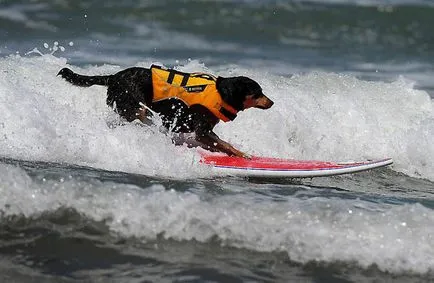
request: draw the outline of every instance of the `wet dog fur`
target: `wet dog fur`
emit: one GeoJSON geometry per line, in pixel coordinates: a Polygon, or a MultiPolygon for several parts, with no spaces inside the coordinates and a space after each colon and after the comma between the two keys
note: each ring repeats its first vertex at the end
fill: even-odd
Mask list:
{"type": "MultiPolygon", "coordinates": [[[[159,114],[165,127],[175,133],[195,133],[193,141],[181,140],[176,143],[186,143],[191,146],[200,146],[208,150],[222,152],[229,155],[249,158],[248,154],[243,153],[218,137],[212,130],[220,120],[205,107],[200,105],[193,105],[189,107],[179,100],[174,98],[153,102],[153,91],[151,70],[147,68],[132,67],[112,75],[96,76],[87,76],[78,74],[67,68],[61,69],[58,75],[74,85],[82,87],[89,87],[93,85],[107,86],[107,94],[106,103],[115,110],[118,114],[129,122],[138,119],[144,123],[149,124],[149,109],[159,114]]],[[[217,89],[223,100],[238,111],[242,111],[251,108],[268,109],[273,105],[273,101],[264,95],[259,84],[250,78],[242,76],[235,77],[218,77],[216,84],[217,89]]]]}

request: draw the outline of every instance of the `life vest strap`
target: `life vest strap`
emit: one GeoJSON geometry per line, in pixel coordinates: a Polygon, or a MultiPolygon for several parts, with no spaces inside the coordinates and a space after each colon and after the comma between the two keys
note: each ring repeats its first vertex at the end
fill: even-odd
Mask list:
{"type": "Polygon", "coordinates": [[[184,74],[184,76],[180,85],[181,87],[185,87],[186,86],[188,81],[190,77],[190,74],[186,73],[188,74],[184,74]]]}
{"type": "Polygon", "coordinates": [[[181,80],[180,86],[182,87],[186,86],[190,77],[190,75],[189,73],[185,73],[171,69],[169,70],[169,74],[167,80],[167,81],[169,84],[173,84],[173,81],[175,77],[175,75],[179,75],[183,77],[182,82],[181,80]]]}
{"type": "Polygon", "coordinates": [[[172,84],[175,76],[175,74],[174,70],[171,70],[169,73],[167,80],[168,83],[171,84],[172,84]]]}

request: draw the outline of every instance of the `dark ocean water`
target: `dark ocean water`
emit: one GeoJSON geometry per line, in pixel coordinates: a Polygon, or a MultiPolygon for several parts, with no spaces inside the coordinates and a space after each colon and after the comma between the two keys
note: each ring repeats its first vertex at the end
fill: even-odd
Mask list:
{"type": "Polygon", "coordinates": [[[0,1],[0,282],[429,282],[434,280],[434,98],[434,4],[430,1],[391,0],[253,1],[0,1]],[[328,178],[289,180],[246,179],[213,175],[211,169],[198,164],[198,154],[193,150],[173,146],[168,138],[154,129],[135,124],[113,127],[120,120],[105,105],[105,88],[75,88],[56,77],[58,70],[66,66],[85,74],[109,74],[130,66],[149,66],[152,62],[186,71],[204,71],[224,76],[246,75],[258,81],[276,104],[268,111],[253,110],[240,114],[236,121],[215,128],[218,134],[244,151],[263,156],[327,160],[358,160],[388,156],[394,159],[394,166],[369,172],[328,178]]]}
{"type": "Polygon", "coordinates": [[[3,1],[0,14],[1,38],[0,54],[24,53],[46,42],[51,46],[55,40],[68,48],[62,56],[68,59],[69,64],[79,65],[112,63],[122,65],[131,65],[149,58],[173,65],[190,58],[199,60],[209,67],[223,64],[240,64],[281,74],[295,73],[316,69],[349,73],[372,79],[393,80],[402,75],[416,81],[417,85],[430,90],[434,88],[431,78],[433,71],[434,36],[432,32],[434,7],[431,1],[406,0],[352,1],[339,0],[301,1],[254,1],[43,1],[3,1]],[[74,42],[74,48],[69,48],[69,42],[74,42]]]}

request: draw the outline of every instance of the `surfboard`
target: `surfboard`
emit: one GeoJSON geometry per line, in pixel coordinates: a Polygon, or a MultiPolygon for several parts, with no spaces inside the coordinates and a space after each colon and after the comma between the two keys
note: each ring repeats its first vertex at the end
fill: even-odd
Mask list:
{"type": "Polygon", "coordinates": [[[267,177],[280,177],[299,178],[320,177],[346,174],[364,171],[382,167],[392,164],[393,160],[388,158],[355,162],[334,162],[330,161],[300,160],[275,158],[254,156],[250,159],[235,157],[217,153],[202,153],[201,163],[212,166],[214,170],[220,174],[238,176],[267,177]]]}

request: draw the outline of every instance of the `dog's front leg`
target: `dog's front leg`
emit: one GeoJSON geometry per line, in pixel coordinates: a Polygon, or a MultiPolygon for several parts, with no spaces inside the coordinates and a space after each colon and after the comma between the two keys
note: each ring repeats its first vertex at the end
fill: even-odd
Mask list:
{"type": "Polygon", "coordinates": [[[203,135],[197,135],[195,139],[206,146],[204,148],[225,153],[232,156],[236,156],[246,158],[251,158],[251,156],[234,148],[231,144],[220,139],[215,133],[211,131],[207,134],[203,135]]]}
{"type": "Polygon", "coordinates": [[[153,125],[152,116],[153,118],[154,114],[150,108],[143,103],[140,102],[139,104],[140,106],[137,111],[136,114],[136,118],[140,120],[143,124],[148,125],[148,126],[153,125]]]}

